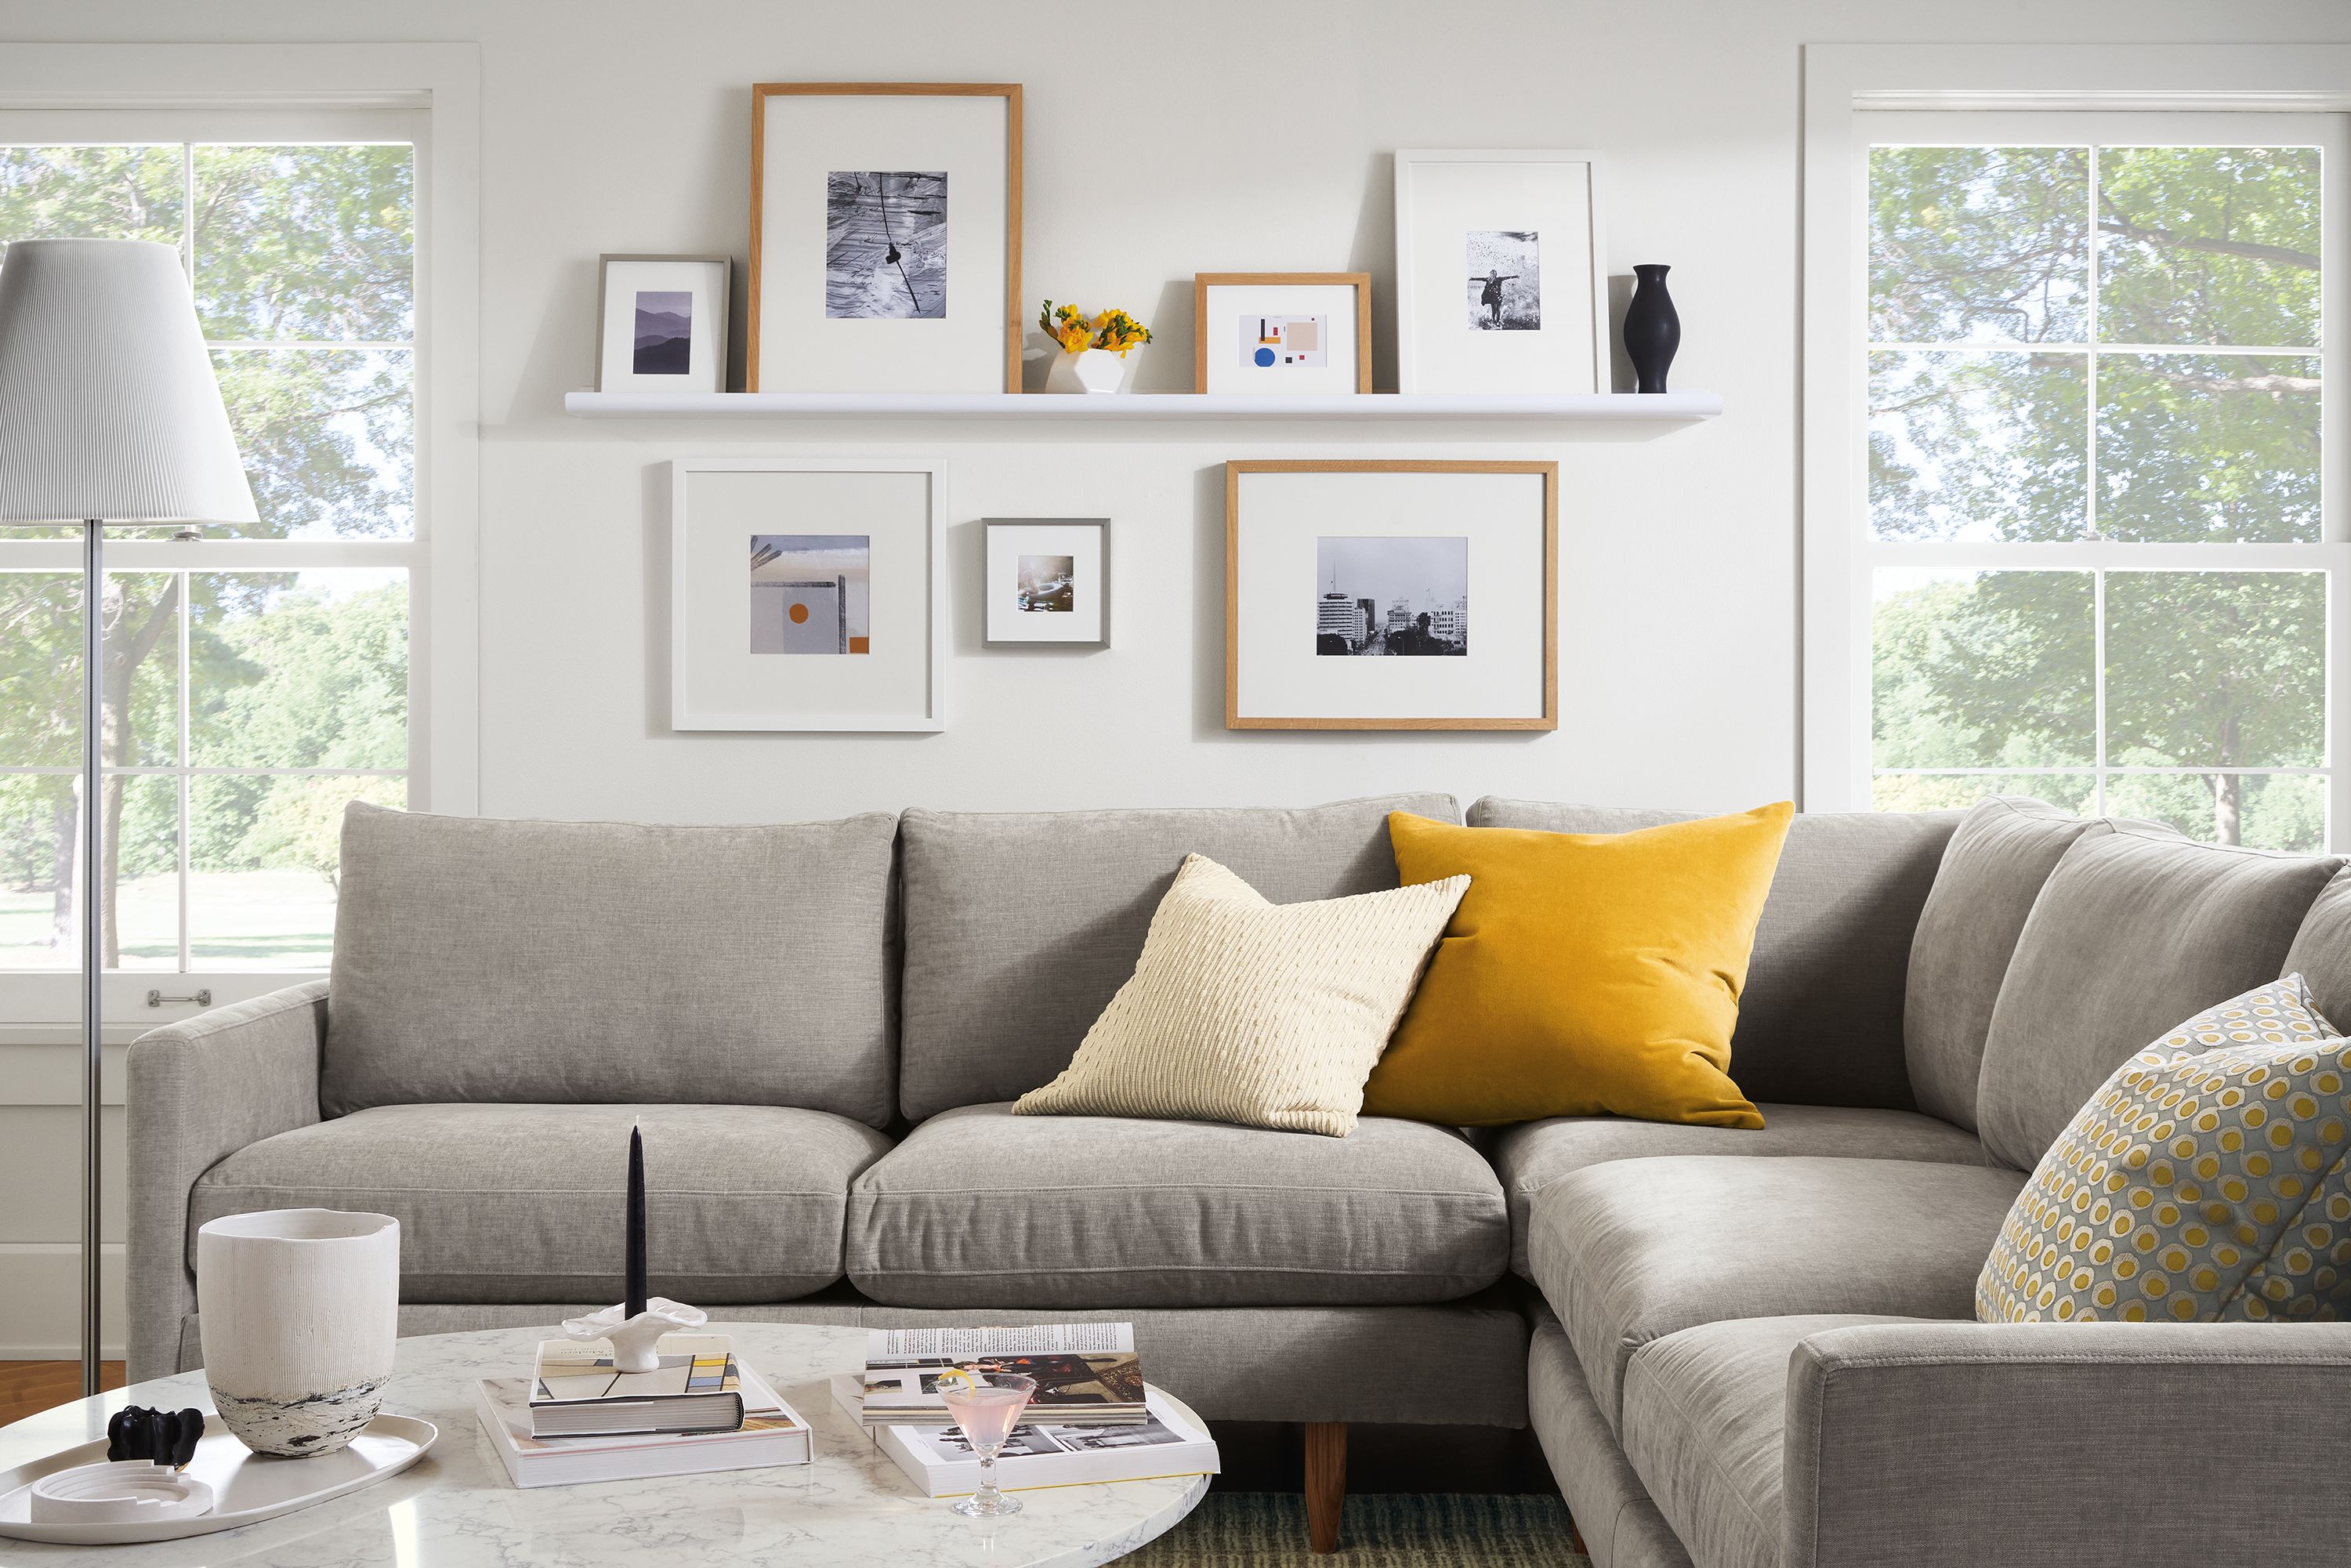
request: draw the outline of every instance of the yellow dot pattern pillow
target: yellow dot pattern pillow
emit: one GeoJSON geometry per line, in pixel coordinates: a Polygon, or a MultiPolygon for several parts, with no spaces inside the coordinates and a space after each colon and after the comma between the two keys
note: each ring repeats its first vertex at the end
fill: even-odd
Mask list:
{"type": "Polygon", "coordinates": [[[2123,1065],[2076,1115],[2021,1192],[1977,1283],[1977,1316],[1982,1321],[2330,1320],[2351,1317],[2351,1045],[2319,1013],[2297,974],[2202,1013],[2123,1065]]]}

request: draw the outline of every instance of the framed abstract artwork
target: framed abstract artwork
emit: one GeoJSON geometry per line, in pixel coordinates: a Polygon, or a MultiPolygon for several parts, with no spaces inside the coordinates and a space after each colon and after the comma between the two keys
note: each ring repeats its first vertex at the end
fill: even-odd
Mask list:
{"type": "Polygon", "coordinates": [[[1584,152],[1445,151],[1403,150],[1395,153],[1399,391],[1406,392],[1596,392],[1609,387],[1608,320],[1594,155],[1584,152]]]}
{"type": "Polygon", "coordinates": [[[941,580],[944,464],[936,460],[694,457],[671,463],[671,727],[679,730],[943,730],[945,633],[941,580]]]}
{"type": "Polygon", "coordinates": [[[596,388],[600,391],[716,392],[726,391],[731,258],[724,256],[604,255],[600,261],[596,388]]]}
{"type": "Polygon", "coordinates": [[[1014,84],[767,83],[754,87],[746,382],[748,391],[1020,392],[1021,292],[1021,88],[1014,84]]]}
{"type": "Polygon", "coordinates": [[[1369,275],[1361,273],[1203,273],[1195,277],[1195,392],[1319,394],[1368,393],[1371,390],[1370,329],[1371,290],[1369,275]]]}
{"type": "Polygon", "coordinates": [[[1229,729],[1550,730],[1557,728],[1557,464],[1546,461],[1238,461],[1226,464],[1226,725],[1229,729]]]}
{"type": "Polygon", "coordinates": [[[985,603],[984,641],[987,646],[1052,645],[1102,648],[1109,645],[1109,524],[1107,519],[983,518],[985,603]]]}

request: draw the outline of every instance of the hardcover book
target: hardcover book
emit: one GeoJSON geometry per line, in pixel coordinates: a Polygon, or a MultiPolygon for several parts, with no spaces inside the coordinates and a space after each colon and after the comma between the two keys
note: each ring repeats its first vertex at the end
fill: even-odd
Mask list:
{"type": "Polygon", "coordinates": [[[741,1427],[746,1413],[740,1373],[725,1335],[672,1334],[658,1342],[658,1367],[649,1373],[625,1374],[617,1370],[609,1341],[545,1341],[540,1343],[528,1399],[532,1435],[538,1437],[729,1431],[741,1427]]]}
{"type": "Polygon", "coordinates": [[[810,1463],[814,1454],[810,1427],[753,1368],[737,1365],[747,1414],[736,1430],[685,1434],[543,1438],[533,1435],[527,1378],[484,1379],[477,1384],[476,1415],[514,1485],[522,1489],[810,1463]]]}
{"type": "Polygon", "coordinates": [[[1146,1419],[1144,1385],[1130,1323],[1080,1323],[1006,1328],[960,1328],[871,1332],[860,1416],[866,1424],[952,1425],[938,1386],[938,1375],[950,1367],[1024,1375],[1037,1380],[1029,1408],[1038,1419],[1066,1425],[1138,1425],[1146,1419]]]}
{"type": "MultiPolygon", "coordinates": [[[[1148,1392],[1145,1419],[1138,1425],[1111,1426],[1026,1422],[1015,1428],[997,1461],[999,1488],[1012,1490],[1219,1472],[1217,1448],[1207,1433],[1178,1412],[1155,1391],[1148,1392]]],[[[892,1458],[920,1493],[933,1498],[970,1494],[978,1489],[979,1462],[957,1427],[890,1424],[869,1427],[870,1439],[892,1458]]],[[[862,1385],[857,1375],[841,1374],[831,1380],[833,1398],[846,1412],[862,1417],[862,1385]]]]}

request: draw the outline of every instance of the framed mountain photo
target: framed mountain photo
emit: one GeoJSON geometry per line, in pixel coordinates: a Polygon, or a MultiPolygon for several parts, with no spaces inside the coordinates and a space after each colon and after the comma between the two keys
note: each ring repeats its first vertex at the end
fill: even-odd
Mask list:
{"type": "Polygon", "coordinates": [[[605,255],[600,258],[600,291],[596,388],[601,392],[717,392],[726,391],[731,258],[722,256],[605,255]]]}
{"type": "Polygon", "coordinates": [[[754,87],[747,390],[771,392],[1020,392],[1021,88],[1011,83],[766,83],[754,87]]]}

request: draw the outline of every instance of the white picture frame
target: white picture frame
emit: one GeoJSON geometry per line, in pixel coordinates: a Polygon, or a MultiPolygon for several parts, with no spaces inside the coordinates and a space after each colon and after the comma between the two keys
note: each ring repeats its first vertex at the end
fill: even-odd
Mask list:
{"type": "Polygon", "coordinates": [[[704,393],[726,392],[732,260],[730,256],[609,254],[600,256],[596,391],[607,392],[704,393]],[[649,330],[664,334],[649,340],[649,330]]]}
{"type": "Polygon", "coordinates": [[[1609,320],[1596,156],[1588,151],[1405,150],[1395,152],[1399,391],[1424,393],[1591,393],[1610,390],[1609,320]],[[1524,276],[1531,270],[1538,282],[1531,298],[1524,276]]]}
{"type": "Polygon", "coordinates": [[[1043,646],[1103,648],[1110,646],[1110,533],[1108,518],[983,518],[983,639],[985,647],[1043,646]]]}
{"type": "Polygon", "coordinates": [[[753,87],[749,258],[747,284],[747,391],[1020,392],[1024,319],[1021,293],[1022,91],[1018,84],[770,82],[753,87]]]}
{"type": "Polygon", "coordinates": [[[688,457],[671,461],[671,728],[682,731],[942,731],[944,727],[946,632],[943,584],[946,463],[932,458],[688,457]]]}
{"type": "Polygon", "coordinates": [[[1558,465],[1551,461],[1348,460],[1229,461],[1226,465],[1226,727],[1237,730],[1545,731],[1557,729],[1558,465]]]}

